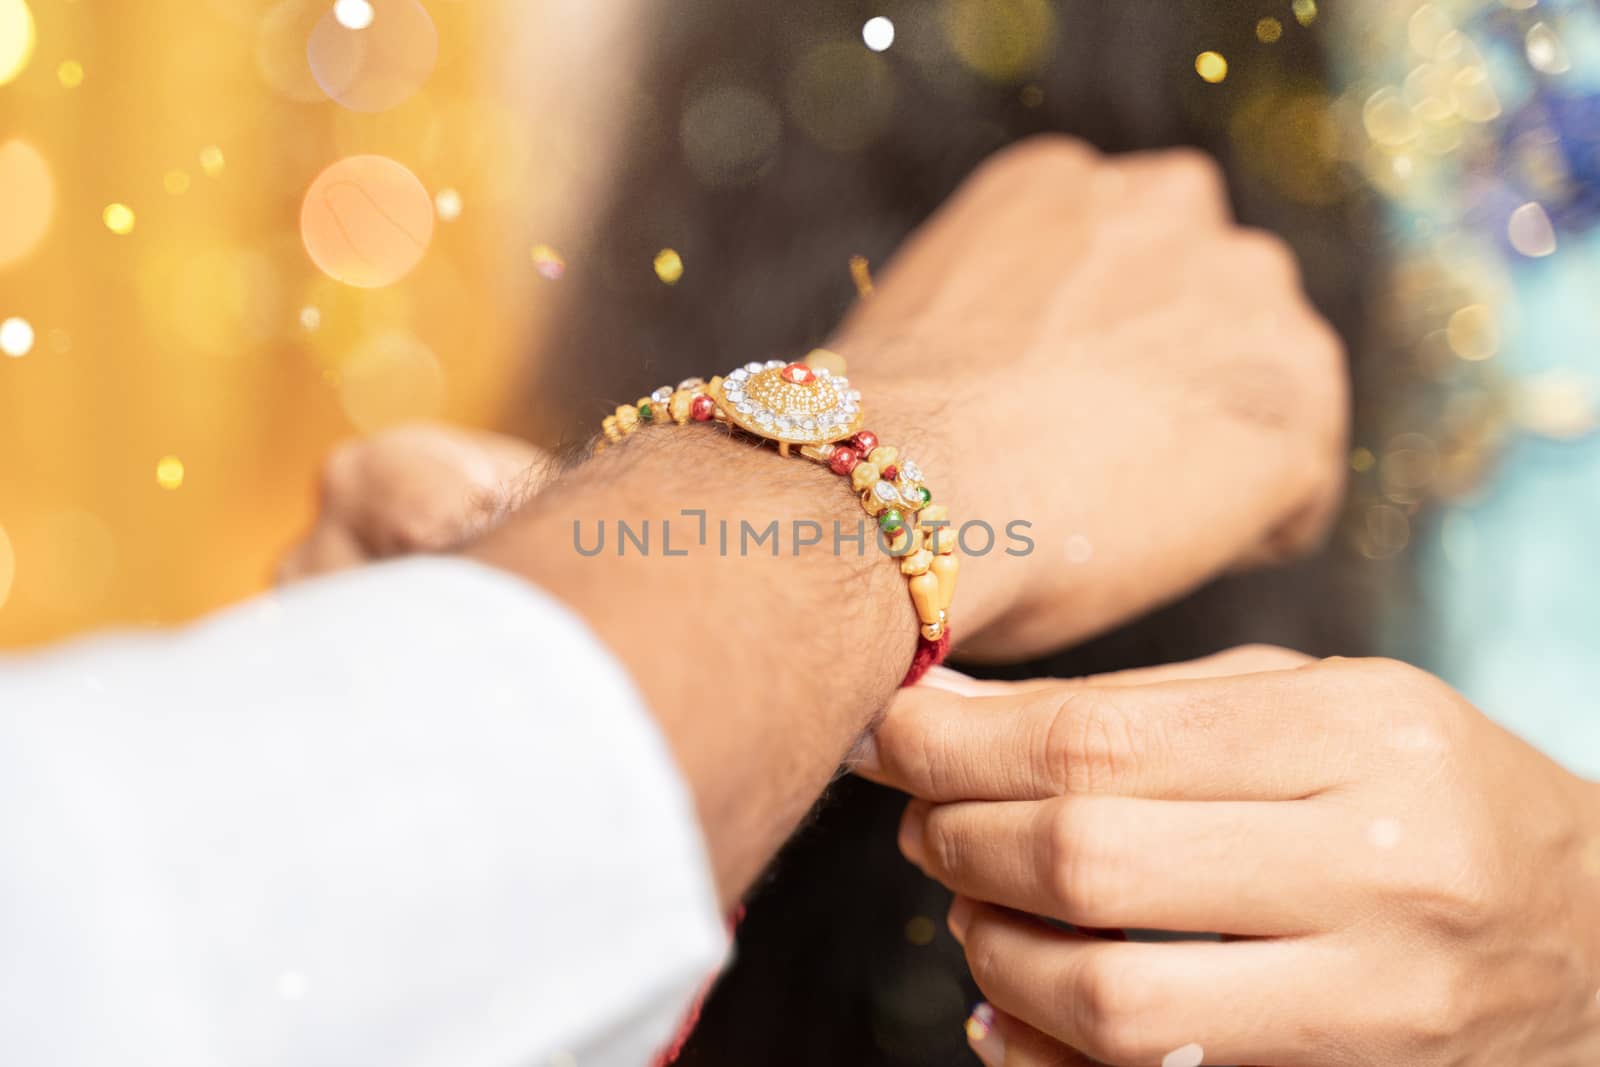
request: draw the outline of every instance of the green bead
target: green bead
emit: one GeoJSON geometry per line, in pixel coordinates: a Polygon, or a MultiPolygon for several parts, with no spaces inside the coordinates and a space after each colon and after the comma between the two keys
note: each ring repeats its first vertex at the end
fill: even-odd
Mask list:
{"type": "Polygon", "coordinates": [[[890,509],[881,514],[879,518],[880,528],[886,533],[891,533],[904,527],[904,517],[898,509],[890,509]]]}
{"type": "Polygon", "coordinates": [[[643,421],[653,421],[653,410],[652,405],[647,403],[639,406],[639,412],[640,416],[643,421]]]}
{"type": "Polygon", "coordinates": [[[931,502],[932,496],[930,490],[925,487],[919,487],[918,492],[922,505],[925,506],[931,502]]]}

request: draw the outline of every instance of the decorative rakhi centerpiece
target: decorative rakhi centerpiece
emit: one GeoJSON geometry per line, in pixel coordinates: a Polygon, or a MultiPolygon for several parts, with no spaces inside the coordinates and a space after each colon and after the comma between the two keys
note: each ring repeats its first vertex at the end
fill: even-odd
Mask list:
{"type": "Polygon", "coordinates": [[[709,391],[730,423],[757,436],[779,442],[781,451],[787,454],[789,445],[814,445],[838,441],[852,436],[863,426],[859,392],[851,389],[847,377],[832,375],[828,369],[775,360],[764,363],[752,362],[711,383],[709,391]]]}

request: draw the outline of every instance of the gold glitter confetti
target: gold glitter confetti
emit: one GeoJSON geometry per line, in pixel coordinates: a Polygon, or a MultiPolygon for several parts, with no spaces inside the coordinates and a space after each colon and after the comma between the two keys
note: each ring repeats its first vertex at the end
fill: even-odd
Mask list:
{"type": "Polygon", "coordinates": [[[198,157],[201,168],[206,175],[213,178],[219,177],[225,168],[225,158],[221,149],[213,144],[201,150],[198,157]]]}
{"type": "Polygon", "coordinates": [[[936,924],[926,916],[915,916],[905,924],[905,939],[912,945],[921,947],[930,944],[934,939],[936,932],[936,924]]]}
{"type": "Polygon", "coordinates": [[[1292,7],[1296,20],[1303,26],[1309,26],[1316,18],[1318,14],[1318,8],[1315,0],[1294,0],[1292,7]]]}
{"type": "Polygon", "coordinates": [[[1269,44],[1277,42],[1281,38],[1283,31],[1282,23],[1276,18],[1268,16],[1260,19],[1257,23],[1255,32],[1258,40],[1262,43],[1269,44]]]}
{"type": "Polygon", "coordinates": [[[672,248],[664,248],[654,258],[653,264],[656,275],[664,283],[668,285],[675,285],[682,278],[684,271],[684,265],[680,254],[672,248]]]}
{"type": "Polygon", "coordinates": [[[1228,63],[1224,56],[1214,51],[1205,51],[1196,56],[1195,65],[1196,72],[1204,81],[1214,84],[1222,82],[1226,78],[1228,71],[1228,63]]]}
{"type": "Polygon", "coordinates": [[[103,212],[103,220],[105,225],[111,232],[120,236],[130,234],[135,227],[136,219],[133,210],[125,204],[117,202],[108,205],[103,212]]]}
{"type": "Polygon", "coordinates": [[[849,261],[849,269],[860,298],[870,297],[874,292],[874,286],[869,261],[863,256],[858,254],[851,257],[849,261]]]}
{"type": "Polygon", "coordinates": [[[180,170],[171,170],[164,175],[163,184],[166,191],[172,195],[181,195],[190,189],[191,180],[187,172],[180,170]]]}
{"type": "Polygon", "coordinates": [[[82,84],[84,77],[84,68],[80,62],[68,59],[61,62],[57,68],[57,78],[60,85],[67,89],[73,89],[82,84]]]}
{"type": "Polygon", "coordinates": [[[158,486],[166,490],[176,490],[183,485],[185,474],[184,464],[177,456],[169,455],[161,458],[156,465],[156,479],[158,486]]]}

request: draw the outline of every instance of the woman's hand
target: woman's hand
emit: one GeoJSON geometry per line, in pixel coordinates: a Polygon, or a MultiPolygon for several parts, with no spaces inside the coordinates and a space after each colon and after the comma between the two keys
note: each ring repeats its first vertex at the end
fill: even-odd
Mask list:
{"type": "MultiPolygon", "coordinates": [[[[1339,498],[1344,468],[1347,392],[1340,344],[1303,297],[1293,256],[1280,240],[1233,224],[1219,170],[1202,154],[1185,151],[1107,157],[1072,139],[1049,136],[1025,142],[995,155],[908,241],[832,342],[847,358],[883,440],[911,447],[956,523],[984,519],[999,535],[992,554],[967,560],[952,621],[963,654],[1013,659],[1061,646],[1140,614],[1229,568],[1295,555],[1317,545],[1339,498]],[[1008,558],[1005,525],[1029,520],[1035,547],[1027,559],[1008,558]]],[[[981,550],[986,538],[974,529],[965,547],[981,550]]]]}
{"type": "Polygon", "coordinates": [[[323,468],[320,513],[311,532],[287,553],[279,568],[279,581],[289,582],[397,556],[451,550],[490,527],[550,478],[553,468],[547,455],[519,439],[487,432],[423,423],[399,427],[342,445],[330,455],[323,468]]]}
{"type": "Polygon", "coordinates": [[[974,1024],[975,1045],[990,1065],[1080,1064],[1078,1053],[1114,1065],[1213,1064],[1575,1067],[1600,1061],[1600,787],[1572,776],[1497,726],[1431,675],[1391,661],[1307,661],[1288,652],[1249,649],[1188,666],[1083,683],[976,684],[969,697],[925,687],[902,692],[861,772],[916,795],[902,825],[901,848],[928,873],[959,894],[949,918],[979,985],[998,1012],[991,1025],[974,1024]],[[1057,929],[1030,914],[1091,928],[1147,928],[1235,935],[1229,942],[1119,943],[1057,929]]]}

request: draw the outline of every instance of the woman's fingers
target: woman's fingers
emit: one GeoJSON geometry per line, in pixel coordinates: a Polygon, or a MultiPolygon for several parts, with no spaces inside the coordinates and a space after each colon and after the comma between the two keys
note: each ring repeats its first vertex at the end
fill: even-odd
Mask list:
{"type": "Polygon", "coordinates": [[[1140,928],[1259,936],[1300,934],[1325,927],[1344,892],[1340,857],[1359,850],[1359,843],[1330,842],[1318,834],[1313,802],[1179,802],[1077,794],[1042,802],[972,802],[933,806],[913,800],[901,825],[900,848],[928,875],[958,894],[1089,928],[1140,928]]]}
{"type": "Polygon", "coordinates": [[[1072,685],[1100,687],[1119,687],[1188,679],[1231,676],[1266,671],[1291,669],[1315,662],[1314,658],[1294,650],[1268,645],[1249,645],[1230,649],[1193,660],[1132,669],[1078,678],[1040,678],[1018,681],[1000,681],[974,678],[944,666],[929,669],[918,685],[964,696],[998,696],[1072,685]]]}
{"type": "Polygon", "coordinates": [[[1312,795],[1341,781],[1354,750],[1344,725],[1351,717],[1340,698],[1348,695],[1340,674],[1315,665],[1297,670],[1279,670],[1228,677],[1183,679],[1150,685],[1057,685],[981,697],[962,697],[921,686],[901,691],[856,769],[863,776],[929,800],[1025,800],[1081,792],[1177,799],[1288,799],[1312,795]]]}
{"type": "Polygon", "coordinates": [[[974,1010],[966,1026],[969,1044],[985,1067],[1094,1067],[1094,1061],[1028,1025],[984,1002],[974,1010]]]}
{"type": "Polygon", "coordinates": [[[1313,941],[1267,939],[1225,943],[1202,941],[1160,943],[1110,942],[1060,930],[1014,912],[962,899],[951,909],[950,926],[963,945],[973,977],[988,1000],[998,1009],[1096,1061],[1120,1067],[1139,1067],[1180,1061],[1186,1064],[1269,1063],[1286,1067],[1324,1062],[1337,1050],[1324,1046],[1344,1036],[1323,1017],[1327,983],[1348,977],[1348,968],[1328,949],[1313,941]]]}

